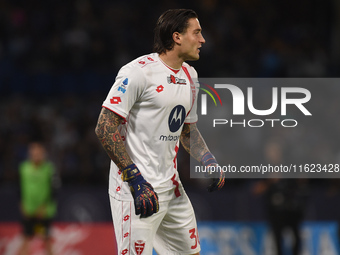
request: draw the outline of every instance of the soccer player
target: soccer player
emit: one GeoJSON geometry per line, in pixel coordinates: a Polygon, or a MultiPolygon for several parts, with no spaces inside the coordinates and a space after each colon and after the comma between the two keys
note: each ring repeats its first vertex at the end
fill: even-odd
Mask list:
{"type": "MultiPolygon", "coordinates": [[[[154,42],[154,53],[137,58],[121,68],[101,110],[96,129],[96,134],[112,161],[110,170],[109,185],[110,201],[118,250],[118,254],[138,254],[151,255],[153,247],[158,254],[199,254],[200,248],[194,211],[179,179],[176,157],[180,142],[185,149],[196,159],[206,166],[216,166],[217,162],[206,145],[195,124],[198,118],[196,111],[197,105],[197,72],[184,61],[198,60],[200,49],[205,42],[197,15],[194,11],[186,9],[173,9],[167,11],[160,16],[156,24],[154,42]]],[[[208,191],[219,190],[224,184],[223,171],[217,178],[212,178],[208,191]]]]}
{"type": "Polygon", "coordinates": [[[20,255],[30,254],[28,249],[30,239],[35,235],[42,235],[46,252],[50,255],[52,254],[52,241],[50,233],[51,222],[56,213],[56,208],[55,191],[60,185],[60,181],[54,169],[54,165],[50,162],[46,160],[46,148],[40,143],[34,142],[29,145],[28,151],[29,157],[26,161],[21,163],[19,171],[20,177],[20,189],[21,196],[20,203],[20,207],[23,219],[22,223],[24,239],[19,251],[20,255]]]}

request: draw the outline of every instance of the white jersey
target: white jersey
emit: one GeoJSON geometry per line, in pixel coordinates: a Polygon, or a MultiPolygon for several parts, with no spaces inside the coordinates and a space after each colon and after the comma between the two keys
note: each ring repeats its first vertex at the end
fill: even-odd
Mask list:
{"type": "MultiPolygon", "coordinates": [[[[183,123],[197,123],[197,97],[198,91],[197,74],[194,68],[184,62],[180,70],[172,69],[162,62],[157,53],[153,53],[136,59],[121,68],[103,106],[119,115],[125,119],[119,129],[127,151],[132,160],[136,164],[142,175],[154,188],[158,195],[160,201],[168,200],[175,196],[180,196],[178,188],[181,184],[178,176],[176,159],[183,123]]],[[[132,197],[128,184],[121,179],[121,173],[116,165],[111,161],[109,184],[109,194],[118,200],[131,201],[132,197]]]]}

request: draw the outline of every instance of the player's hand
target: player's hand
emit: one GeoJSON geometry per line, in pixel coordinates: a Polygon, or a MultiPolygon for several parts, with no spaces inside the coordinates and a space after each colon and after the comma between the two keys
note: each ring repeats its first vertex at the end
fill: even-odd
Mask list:
{"type": "MultiPolygon", "coordinates": [[[[224,186],[225,182],[225,174],[221,169],[221,172],[211,172],[207,173],[207,177],[211,178],[212,180],[212,182],[207,188],[208,191],[211,192],[216,191],[214,190],[219,190],[224,186]]],[[[214,166],[217,167],[218,165],[214,166]]]]}
{"type": "Polygon", "coordinates": [[[208,152],[203,155],[203,156],[201,160],[202,165],[206,166],[207,170],[206,177],[211,178],[213,182],[207,187],[207,191],[212,192],[216,190],[219,190],[224,186],[225,182],[225,173],[224,173],[221,168],[219,173],[218,169],[218,165],[216,160],[213,155],[209,152],[208,152]]]}
{"type": "Polygon", "coordinates": [[[146,181],[141,174],[139,170],[135,164],[132,164],[122,170],[122,180],[128,182],[132,195],[134,199],[135,211],[136,215],[140,214],[142,218],[148,217],[155,213],[157,213],[159,209],[159,205],[157,193],[154,190],[151,184],[146,181]]]}

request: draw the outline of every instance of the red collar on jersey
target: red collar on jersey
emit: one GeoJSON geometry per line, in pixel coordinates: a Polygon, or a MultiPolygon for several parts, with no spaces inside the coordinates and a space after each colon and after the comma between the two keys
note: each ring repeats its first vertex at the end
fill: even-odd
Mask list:
{"type": "Polygon", "coordinates": [[[181,70],[179,69],[174,69],[169,66],[165,63],[163,62],[161,58],[159,58],[162,63],[168,68],[176,74],[181,70]]]}

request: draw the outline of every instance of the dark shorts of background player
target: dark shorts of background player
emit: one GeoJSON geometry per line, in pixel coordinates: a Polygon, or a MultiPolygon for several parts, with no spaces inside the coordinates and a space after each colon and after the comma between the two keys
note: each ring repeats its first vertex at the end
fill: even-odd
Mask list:
{"type": "Polygon", "coordinates": [[[42,233],[41,233],[44,238],[49,238],[50,236],[50,231],[52,219],[42,219],[31,217],[30,218],[26,218],[22,220],[22,224],[23,234],[27,237],[32,237],[36,234],[36,229],[38,228],[41,230],[43,230],[42,233]]]}

